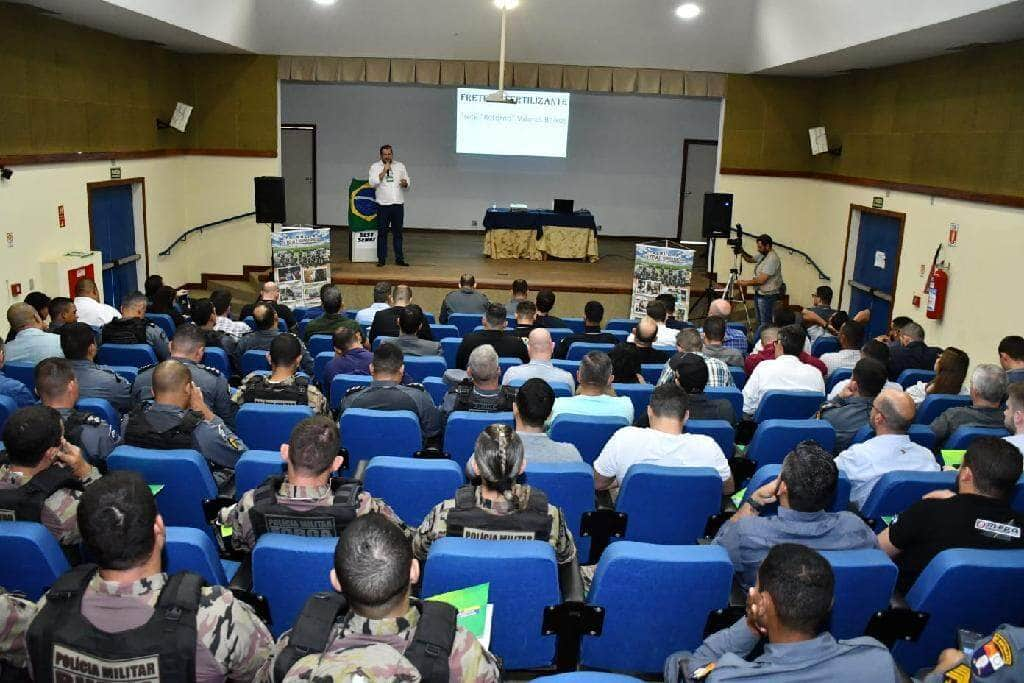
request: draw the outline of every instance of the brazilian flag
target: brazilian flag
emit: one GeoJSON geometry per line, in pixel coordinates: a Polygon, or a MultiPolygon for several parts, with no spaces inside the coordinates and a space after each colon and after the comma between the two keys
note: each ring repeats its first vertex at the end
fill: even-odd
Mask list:
{"type": "Polygon", "coordinates": [[[366,179],[359,179],[353,178],[350,183],[348,224],[351,231],[355,232],[377,230],[377,211],[378,207],[375,196],[375,190],[366,179]]]}

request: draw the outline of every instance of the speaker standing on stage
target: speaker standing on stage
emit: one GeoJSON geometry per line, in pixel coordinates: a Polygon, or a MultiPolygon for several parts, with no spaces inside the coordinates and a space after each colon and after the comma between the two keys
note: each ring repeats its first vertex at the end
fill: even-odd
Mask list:
{"type": "Polygon", "coordinates": [[[404,191],[410,187],[410,180],[404,163],[393,160],[393,151],[391,145],[386,144],[380,147],[380,160],[370,166],[368,176],[370,185],[375,188],[378,207],[378,223],[377,242],[378,268],[385,265],[388,250],[387,239],[389,227],[393,235],[396,264],[400,266],[409,266],[404,258],[402,233],[404,218],[404,191]]]}
{"type": "Polygon", "coordinates": [[[748,254],[739,247],[743,259],[749,263],[755,263],[754,274],[753,278],[746,280],[740,280],[736,283],[742,286],[752,286],[756,288],[754,300],[758,321],[758,330],[755,335],[759,335],[760,329],[767,325],[771,324],[774,306],[779,300],[784,287],[781,264],[778,254],[774,251],[772,238],[767,234],[763,234],[756,238],[757,251],[759,255],[755,257],[748,254]]]}

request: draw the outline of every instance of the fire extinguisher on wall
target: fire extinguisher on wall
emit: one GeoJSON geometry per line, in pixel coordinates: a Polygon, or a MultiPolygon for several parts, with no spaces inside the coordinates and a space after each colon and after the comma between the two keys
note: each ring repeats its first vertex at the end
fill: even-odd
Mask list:
{"type": "Polygon", "coordinates": [[[927,289],[927,307],[926,316],[928,319],[941,320],[944,313],[944,309],[949,282],[949,276],[945,269],[945,262],[936,265],[933,270],[927,289]]]}

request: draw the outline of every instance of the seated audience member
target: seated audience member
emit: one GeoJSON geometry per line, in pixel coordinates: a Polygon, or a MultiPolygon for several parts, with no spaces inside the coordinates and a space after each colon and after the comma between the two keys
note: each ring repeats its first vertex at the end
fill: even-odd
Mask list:
{"type": "MultiPolygon", "coordinates": [[[[694,354],[703,358],[708,370],[708,381],[707,386],[716,387],[736,386],[727,365],[721,360],[707,356],[703,352],[704,346],[701,334],[698,330],[691,328],[680,330],[676,335],[675,341],[677,352],[674,357],[678,357],[685,354],[694,354]]],[[[673,371],[669,363],[671,359],[667,359],[661,375],[658,381],[658,385],[673,381],[673,371]]]]}
{"type": "Polygon", "coordinates": [[[171,317],[175,327],[182,325],[187,321],[183,314],[175,307],[175,300],[177,296],[176,290],[170,286],[162,285],[154,294],[151,302],[147,307],[146,312],[156,314],[165,314],[171,317]]]}
{"type": "Polygon", "coordinates": [[[55,357],[63,357],[59,336],[45,331],[46,327],[35,308],[26,303],[16,303],[8,308],[7,319],[11,330],[16,332],[14,338],[6,344],[5,350],[6,362],[26,363],[34,365],[46,358],[55,357]]]}
{"type": "Polygon", "coordinates": [[[422,327],[427,324],[421,308],[415,304],[409,304],[399,313],[398,318],[399,336],[387,339],[390,343],[394,343],[401,348],[405,356],[434,356],[441,355],[442,351],[440,342],[421,339],[418,335],[422,327]]]}
{"type": "Polygon", "coordinates": [[[226,290],[218,289],[211,292],[210,301],[216,313],[216,321],[214,329],[232,336],[235,340],[253,330],[245,322],[232,320],[231,313],[232,294],[226,290]]]}
{"type": "Polygon", "coordinates": [[[268,355],[271,368],[270,376],[257,372],[251,373],[244,378],[239,390],[231,400],[237,407],[249,403],[284,405],[304,405],[310,407],[316,415],[330,415],[331,410],[329,402],[308,376],[299,376],[297,372],[302,359],[302,347],[297,337],[289,332],[276,337],[272,342],[268,355]]]}
{"type": "Polygon", "coordinates": [[[616,383],[626,383],[630,384],[645,383],[642,373],[642,368],[640,351],[635,343],[619,342],[607,353],[612,362],[612,370],[616,383]]]}
{"type": "MultiPolygon", "coordinates": [[[[212,411],[229,425],[233,425],[238,405],[232,402],[227,378],[216,368],[201,363],[205,350],[204,332],[191,322],[178,328],[170,346],[171,358],[179,362],[189,370],[192,380],[201,389],[205,401],[212,411]]],[[[155,400],[152,387],[155,364],[140,369],[131,389],[132,400],[136,405],[155,400]]]]}
{"type": "Polygon", "coordinates": [[[391,307],[391,294],[393,287],[391,283],[387,281],[382,281],[375,284],[372,296],[373,301],[370,306],[359,310],[356,315],[356,322],[363,326],[368,326],[372,325],[376,313],[391,307]]]}
{"type": "Polygon", "coordinates": [[[1011,435],[1003,438],[1024,452],[1024,381],[1008,385],[1008,396],[1004,413],[1004,425],[1011,435]]]}
{"type": "MultiPolygon", "coordinates": [[[[389,300],[394,303],[391,307],[376,311],[369,332],[370,343],[380,336],[387,337],[397,337],[400,332],[398,325],[398,316],[404,308],[412,303],[413,293],[412,288],[405,284],[395,286],[389,300]]],[[[429,325],[422,325],[418,334],[419,338],[429,341],[434,341],[433,335],[429,325]]]]}
{"type": "Polygon", "coordinates": [[[572,394],[575,390],[575,381],[571,373],[553,366],[552,357],[555,347],[549,332],[544,328],[539,328],[532,331],[529,336],[527,346],[529,358],[529,363],[508,368],[501,383],[508,385],[517,380],[524,380],[536,377],[549,382],[556,382],[567,384],[572,394]]]}
{"type": "Polygon", "coordinates": [[[732,494],[735,488],[729,464],[723,452],[715,440],[707,435],[684,433],[686,423],[689,418],[687,394],[675,384],[656,386],[647,409],[649,428],[627,426],[616,431],[605,445],[594,464],[596,490],[619,489],[631,466],[644,464],[671,467],[710,467],[717,471],[723,482],[723,494],[732,494]]]}
{"type": "Polygon", "coordinates": [[[104,303],[100,300],[99,291],[94,280],[87,278],[82,278],[75,283],[75,296],[74,301],[79,321],[93,327],[101,327],[112,320],[121,317],[120,313],[113,307],[104,303]]]}
{"type": "Polygon", "coordinates": [[[522,442],[525,456],[530,462],[538,463],[551,462],[582,462],[582,457],[574,444],[553,441],[545,431],[545,422],[550,414],[555,401],[554,392],[548,383],[538,377],[527,380],[516,392],[512,410],[515,419],[516,431],[522,442]]]}
{"type": "Polygon", "coordinates": [[[107,400],[121,413],[127,412],[132,406],[131,385],[128,381],[107,367],[96,364],[94,360],[98,352],[94,330],[83,322],[65,324],[61,330],[59,337],[64,357],[68,360],[75,374],[79,387],[80,397],[85,398],[99,398],[107,400]]]}
{"type": "Polygon", "coordinates": [[[839,368],[848,368],[852,369],[861,358],[861,349],[865,333],[865,326],[853,321],[848,321],[840,328],[839,339],[841,350],[837,352],[823,354],[820,358],[827,368],[830,375],[839,368]]]}
{"type": "Polygon", "coordinates": [[[443,300],[438,320],[442,324],[447,324],[449,316],[453,313],[484,314],[489,303],[487,296],[477,290],[475,276],[471,274],[465,273],[460,276],[459,289],[449,292],[443,300]]]}
{"type": "Polygon", "coordinates": [[[634,417],[633,405],[630,399],[624,396],[616,396],[611,385],[615,380],[610,357],[602,352],[595,351],[587,354],[581,361],[577,374],[577,395],[570,397],[556,398],[550,416],[547,421],[548,426],[560,414],[567,414],[589,416],[610,416],[623,418],[631,425],[634,417]]]}
{"type": "Polygon", "coordinates": [[[346,327],[354,331],[362,331],[359,323],[347,317],[342,311],[344,302],[340,287],[332,284],[325,284],[320,291],[321,306],[324,314],[307,322],[303,338],[307,343],[312,336],[318,334],[331,334],[340,327],[346,327]]]}
{"type": "Polygon", "coordinates": [[[501,386],[501,372],[497,353],[488,343],[475,348],[470,355],[467,365],[466,377],[449,389],[445,395],[440,408],[442,427],[446,424],[448,418],[452,412],[459,411],[484,412],[504,412],[511,411],[516,389],[501,386]]]}
{"type": "MultiPolygon", "coordinates": [[[[656,327],[654,334],[654,338],[650,340],[650,344],[670,346],[674,343],[677,337],[677,330],[670,328],[666,325],[666,311],[665,306],[662,302],[655,299],[648,303],[646,309],[646,318],[654,322],[656,327]]],[[[638,334],[639,326],[633,330],[627,339],[628,343],[635,341],[635,337],[641,336],[638,334]]]]}
{"type": "Polygon", "coordinates": [[[964,395],[969,394],[969,388],[965,383],[970,366],[970,360],[968,355],[958,348],[950,346],[944,349],[936,358],[934,367],[935,375],[929,382],[920,381],[905,390],[916,404],[920,405],[929,394],[957,395],[964,395]]]}
{"type": "MultiPolygon", "coordinates": [[[[775,359],[779,353],[777,346],[780,327],[764,327],[761,332],[759,341],[753,352],[744,359],[744,370],[748,376],[752,375],[758,364],[765,360],[775,359]]],[[[823,378],[827,377],[828,371],[823,362],[809,353],[805,348],[797,356],[801,363],[814,367],[820,372],[823,378]]],[[[784,311],[791,314],[791,311],[784,311]]]]}
{"type": "Polygon", "coordinates": [[[825,284],[818,287],[811,296],[812,305],[802,310],[802,321],[810,341],[814,341],[821,337],[828,335],[829,320],[837,311],[832,307],[833,289],[825,284]]]}
{"type": "MultiPolygon", "coordinates": [[[[0,372],[0,394],[12,399],[18,407],[24,407],[35,404],[36,400],[35,397],[29,389],[21,382],[17,380],[6,376],[0,372]]],[[[5,343],[0,339],[0,371],[3,367],[5,362],[5,343]]]]}
{"type": "Polygon", "coordinates": [[[939,466],[930,450],[911,441],[907,433],[913,421],[916,411],[913,401],[902,391],[884,390],[873,400],[869,420],[875,435],[866,441],[852,445],[841,451],[836,458],[836,466],[851,482],[851,502],[858,510],[864,505],[878,481],[884,474],[894,471],[911,471],[924,472],[939,471],[939,466]]]}
{"type": "MultiPolygon", "coordinates": [[[[796,312],[780,302],[775,305],[772,315],[772,327],[782,328],[788,325],[798,324],[798,318],[796,312]]],[[[811,343],[805,334],[805,339],[803,352],[810,356],[811,349],[811,343]]],[[[753,351],[756,355],[764,350],[763,342],[759,340],[753,347],[753,351]]],[[[839,325],[846,322],[846,314],[842,312],[838,312],[839,318],[834,315],[832,320],[840,320],[839,325]]],[[[827,375],[827,370],[822,362],[820,366],[822,373],[827,375]]],[[[813,358],[820,363],[817,358],[811,356],[813,358]]]]}
{"type": "Polygon", "coordinates": [[[217,329],[217,316],[214,306],[208,298],[201,298],[193,301],[190,308],[193,322],[197,325],[202,335],[205,348],[219,348],[225,351],[228,357],[230,374],[236,375],[240,374],[240,370],[233,365],[233,361],[236,357],[237,339],[229,333],[217,329]]]}
{"type": "MultiPolygon", "coordinates": [[[[666,363],[672,355],[670,351],[653,348],[654,344],[658,343],[659,324],[653,317],[645,316],[640,320],[626,343],[632,345],[636,348],[641,364],[666,363]]],[[[673,340],[678,338],[676,332],[671,330],[673,340]]]]}
{"type": "Polygon", "coordinates": [[[221,538],[227,538],[235,551],[251,552],[260,536],[269,532],[301,536],[338,536],[353,519],[373,512],[381,514],[410,536],[412,532],[387,504],[364,490],[358,481],[333,477],[331,473],[343,467],[343,458],[339,453],[340,438],[338,424],[325,416],[313,416],[303,420],[294,427],[287,443],[281,443],[280,455],[286,466],[286,473],[271,476],[257,488],[244,493],[237,503],[220,510],[216,522],[222,529],[221,538]]]}
{"type": "Polygon", "coordinates": [[[81,449],[89,463],[103,463],[114,448],[120,444],[120,437],[110,424],[93,414],[76,408],[79,397],[79,387],[72,367],[66,359],[52,358],[41,361],[35,368],[35,386],[43,405],[55,409],[60,415],[63,426],[64,438],[71,444],[81,449]]]}
{"type": "MultiPolygon", "coordinates": [[[[882,342],[874,339],[866,341],[861,350],[862,358],[872,358],[880,362],[886,369],[886,373],[888,377],[889,347],[882,342]]],[[[833,400],[838,396],[845,393],[850,382],[849,378],[837,381],[828,394],[828,400],[833,400]]],[[[903,387],[900,384],[887,379],[883,388],[885,390],[903,391],[903,387]]]]}
{"type": "Polygon", "coordinates": [[[506,307],[510,311],[516,311],[518,304],[525,301],[534,302],[529,299],[529,288],[526,279],[517,279],[512,282],[511,289],[511,297],[506,307]]]}
{"type": "Polygon", "coordinates": [[[339,374],[369,375],[373,356],[363,345],[362,335],[361,331],[355,331],[343,327],[336,330],[333,335],[332,340],[335,355],[326,365],[324,373],[324,386],[329,388],[334,377],[339,374]]]}
{"type": "Polygon", "coordinates": [[[465,370],[471,353],[478,347],[486,344],[491,346],[500,357],[513,357],[518,358],[524,363],[529,362],[529,356],[525,343],[518,337],[506,333],[507,322],[506,311],[504,305],[492,303],[488,305],[486,312],[482,319],[483,330],[471,332],[463,337],[456,354],[456,369],[465,370]]]}
{"type": "Polygon", "coordinates": [[[43,292],[33,291],[25,295],[23,301],[34,308],[42,321],[49,325],[51,313],[50,308],[52,301],[50,297],[43,292]]]}
{"type": "Polygon", "coordinates": [[[805,338],[804,329],[798,325],[790,325],[779,330],[779,341],[775,343],[777,357],[757,364],[742,390],[744,398],[743,405],[743,414],[752,416],[756,411],[764,394],[770,390],[807,391],[825,394],[825,385],[821,373],[815,368],[800,362],[799,357],[805,338]]]}
{"type": "Polygon", "coordinates": [[[710,304],[708,310],[708,316],[717,316],[723,318],[726,322],[725,335],[723,344],[727,347],[735,349],[744,356],[749,352],[749,343],[746,335],[743,330],[728,326],[728,322],[732,313],[732,305],[727,299],[715,299],[710,304]]]}
{"type": "Polygon", "coordinates": [[[703,357],[692,352],[674,356],[669,362],[674,374],[674,382],[687,394],[688,400],[689,419],[698,420],[725,420],[734,426],[736,423],[736,416],[731,402],[726,399],[712,399],[705,392],[708,382],[708,367],[703,357]]]}
{"type": "Polygon", "coordinates": [[[58,411],[44,404],[19,409],[9,417],[3,428],[2,439],[6,450],[7,462],[0,465],[0,509],[8,521],[41,522],[62,546],[75,545],[81,540],[77,519],[78,502],[83,488],[100,479],[100,472],[85,460],[80,448],[69,443],[64,435],[61,417],[58,411]]]}
{"type": "Polygon", "coordinates": [[[757,568],[773,545],[788,542],[800,543],[816,550],[870,549],[878,546],[874,532],[854,512],[826,512],[834,497],[838,479],[838,470],[831,454],[813,441],[805,441],[798,444],[785,458],[778,478],[753,492],[720,530],[713,541],[727,550],[734,566],[739,585],[746,591],[757,579],[757,568]],[[762,515],[764,506],[778,503],[778,512],[774,515],[762,515]]]}
{"type": "Polygon", "coordinates": [[[826,402],[818,411],[818,417],[830,423],[835,428],[836,436],[834,453],[838,453],[849,447],[856,433],[864,426],[869,424],[874,401],[881,391],[886,381],[885,367],[874,359],[863,358],[854,367],[851,381],[847,386],[844,394],[826,402]]]}
{"type": "Polygon", "coordinates": [[[419,421],[425,445],[437,445],[441,431],[441,421],[440,414],[429,394],[420,384],[402,385],[402,380],[404,373],[403,355],[401,349],[390,343],[382,343],[372,355],[372,361],[369,368],[372,380],[368,387],[353,387],[347,392],[340,405],[342,415],[348,408],[361,408],[379,410],[408,410],[416,414],[419,421]]]}
{"type": "Polygon", "coordinates": [[[167,360],[170,356],[168,339],[163,330],[155,323],[145,317],[146,303],[145,296],[138,291],[126,296],[121,305],[121,317],[104,325],[100,334],[100,344],[147,344],[152,347],[158,361],[167,360]]]}
{"type": "Polygon", "coordinates": [[[906,325],[914,321],[908,316],[895,316],[890,323],[889,328],[885,334],[877,336],[876,340],[883,342],[891,349],[901,345],[899,339],[902,328],[906,325]]]}
{"type": "Polygon", "coordinates": [[[677,320],[675,315],[677,303],[676,297],[673,294],[665,292],[656,296],[655,300],[659,301],[665,306],[666,314],[666,326],[671,329],[678,330],[687,327],[685,321],[677,320]]]}
{"type": "MultiPolygon", "coordinates": [[[[269,351],[273,340],[282,333],[278,326],[278,316],[276,310],[270,302],[258,302],[252,310],[252,316],[255,322],[256,328],[240,338],[236,347],[236,360],[240,368],[242,358],[246,352],[251,350],[264,351],[269,351]]],[[[314,371],[313,361],[304,344],[300,343],[302,350],[302,361],[299,368],[308,375],[313,377],[314,371]]]]}
{"type": "Polygon", "coordinates": [[[1007,682],[1020,680],[1024,666],[1024,629],[1010,624],[1002,623],[994,630],[976,640],[963,643],[964,650],[953,648],[946,648],[939,654],[935,668],[929,672],[925,671],[922,678],[914,678],[922,683],[945,683],[949,681],[957,681],[978,683],[983,679],[1007,682]],[[1007,649],[1012,655],[1008,658],[1000,660],[998,670],[989,658],[989,653],[999,652],[1001,647],[1007,649]]]}
{"type": "Polygon", "coordinates": [[[898,346],[891,347],[890,371],[890,379],[897,380],[903,371],[909,369],[916,369],[929,370],[933,369],[936,359],[942,350],[935,347],[930,347],[925,344],[925,331],[918,323],[910,322],[900,330],[898,346]]]}
{"type": "Polygon", "coordinates": [[[251,316],[255,317],[254,310],[257,305],[262,302],[267,302],[271,304],[276,313],[276,317],[285,322],[287,330],[294,330],[297,323],[293,312],[289,307],[279,302],[280,296],[280,290],[276,281],[266,281],[262,286],[257,298],[254,303],[243,306],[239,314],[241,319],[251,316]]]}
{"type": "Polygon", "coordinates": [[[907,591],[932,559],[943,550],[954,548],[995,549],[1024,549],[1021,530],[1024,525],[1024,517],[1010,508],[1010,501],[1016,484],[1022,473],[1022,453],[1011,444],[996,437],[979,437],[970,443],[956,477],[956,492],[941,490],[930,493],[901,513],[878,535],[879,545],[896,563],[899,570],[897,589],[902,593],[907,591]]]}
{"type": "Polygon", "coordinates": [[[152,303],[154,300],[157,292],[164,284],[162,276],[158,274],[150,274],[145,280],[143,284],[143,293],[145,294],[147,301],[147,305],[152,303]]]}
{"type": "Polygon", "coordinates": [[[716,316],[708,316],[702,329],[703,355],[708,358],[715,358],[730,366],[743,368],[743,354],[734,348],[725,346],[726,319],[716,316]]]}
{"type": "Polygon", "coordinates": [[[1006,375],[1000,366],[989,364],[981,364],[972,372],[970,393],[972,405],[949,408],[937,417],[931,424],[931,428],[936,437],[936,449],[940,450],[948,438],[957,428],[965,426],[1000,428],[1004,425],[1003,409],[1001,405],[1007,391],[1006,375]]]}
{"type": "Polygon", "coordinates": [[[62,326],[69,323],[78,322],[77,309],[73,300],[67,297],[55,297],[51,300],[49,309],[50,315],[50,323],[47,330],[48,332],[57,334],[62,326]]]}
{"type": "Polygon", "coordinates": [[[38,606],[38,614],[27,633],[32,669],[37,680],[71,680],[82,676],[80,666],[94,667],[89,671],[112,672],[98,680],[127,680],[131,673],[151,667],[159,672],[159,680],[175,678],[202,681],[252,681],[270,653],[274,639],[251,608],[222,586],[207,586],[199,576],[183,572],[172,575],[163,572],[162,554],[166,543],[166,529],[148,485],[137,472],[120,471],[103,478],[84,492],[78,511],[85,546],[94,564],[81,565],[62,576],[38,606]]]}
{"type": "Polygon", "coordinates": [[[756,586],[752,586],[746,598],[747,614],[730,627],[709,636],[694,653],[684,651],[670,655],[665,665],[664,676],[666,683],[701,680],[716,681],[829,681],[833,683],[860,683],[868,680],[878,683],[900,683],[904,678],[885,645],[868,636],[838,641],[826,630],[834,598],[834,575],[830,563],[816,551],[796,543],[782,543],[771,548],[756,573],[756,586]],[[750,655],[766,637],[763,653],[752,659],[750,655]]]}
{"type": "Polygon", "coordinates": [[[536,312],[536,305],[531,301],[520,301],[514,309],[506,309],[515,311],[515,328],[507,333],[524,340],[524,345],[526,339],[531,331],[536,328],[535,324],[536,312]]]}
{"type": "Polygon", "coordinates": [[[138,405],[123,419],[121,431],[125,445],[157,450],[190,449],[198,451],[208,462],[215,480],[224,488],[232,481],[235,463],[246,449],[245,445],[206,404],[201,390],[192,380],[189,368],[177,360],[168,360],[157,365],[152,375],[153,404],[138,405]]]}
{"type": "Polygon", "coordinates": [[[455,496],[436,505],[424,518],[413,539],[413,552],[418,559],[425,561],[432,543],[442,537],[468,537],[487,540],[543,540],[553,545],[558,564],[567,564],[576,559],[576,546],[561,509],[549,503],[544,492],[534,487],[516,483],[516,478],[525,471],[526,463],[522,440],[510,426],[494,424],[484,429],[476,441],[473,455],[470,461],[474,475],[480,477],[480,485],[467,484],[456,491],[455,496]]]}
{"type": "Polygon", "coordinates": [[[486,650],[471,632],[456,624],[456,609],[445,603],[412,599],[412,586],[419,583],[420,567],[412,552],[409,541],[397,526],[379,515],[369,514],[354,520],[339,537],[329,578],[336,594],[318,593],[298,616],[295,625],[281,637],[257,679],[296,683],[303,681],[426,681],[447,680],[471,683],[496,683],[501,679],[498,660],[486,650]],[[298,631],[314,635],[319,647],[311,649],[308,642],[296,647],[291,641],[298,631]],[[448,658],[443,661],[427,652],[445,652],[448,658]],[[443,649],[433,644],[435,637],[446,644],[443,649]],[[314,602],[319,603],[315,614],[310,609],[314,602]],[[334,612],[324,614],[321,604],[334,612]]]}
{"type": "Polygon", "coordinates": [[[537,327],[550,328],[567,328],[568,326],[562,319],[551,314],[556,299],[555,294],[551,289],[543,289],[538,292],[535,300],[537,312],[534,325],[537,327]]]}
{"type": "Polygon", "coordinates": [[[560,359],[565,359],[572,344],[576,342],[612,344],[616,344],[620,340],[616,336],[601,330],[601,324],[605,313],[603,305],[597,301],[588,301],[584,308],[584,332],[568,335],[559,342],[553,357],[560,359]]]}
{"type": "MultiPolygon", "coordinates": [[[[1017,335],[1003,337],[998,347],[999,363],[1006,372],[1008,383],[1024,382],[1024,337],[1017,335]]],[[[51,317],[53,314],[53,306],[51,302],[51,317]]]]}

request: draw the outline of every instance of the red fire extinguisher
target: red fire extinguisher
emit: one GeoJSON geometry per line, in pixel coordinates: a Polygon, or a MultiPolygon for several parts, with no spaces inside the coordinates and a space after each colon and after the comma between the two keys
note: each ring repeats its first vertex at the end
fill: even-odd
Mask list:
{"type": "Polygon", "coordinates": [[[937,264],[934,269],[928,285],[927,291],[928,299],[926,317],[929,319],[940,320],[943,316],[946,297],[948,289],[949,277],[944,268],[944,264],[937,264]]]}

